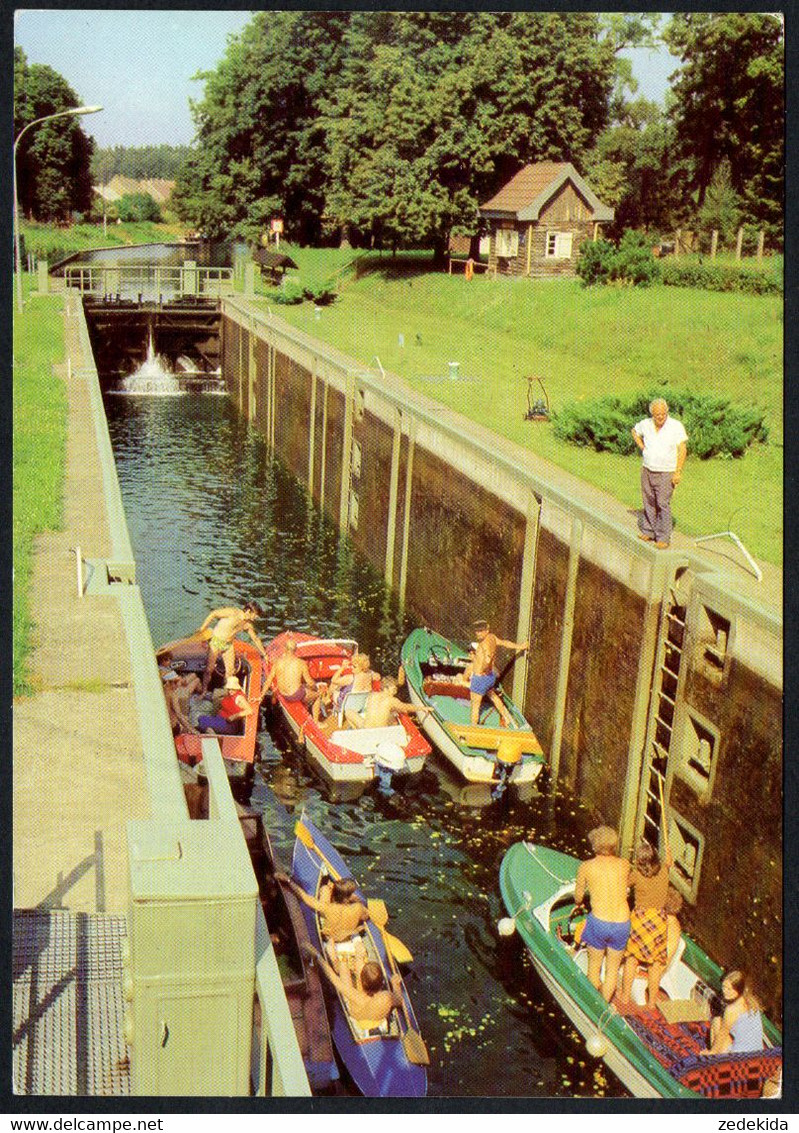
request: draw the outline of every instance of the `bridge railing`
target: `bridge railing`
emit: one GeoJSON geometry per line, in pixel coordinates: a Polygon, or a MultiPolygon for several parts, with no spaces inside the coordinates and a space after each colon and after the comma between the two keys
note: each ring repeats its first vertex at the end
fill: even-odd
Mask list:
{"type": "Polygon", "coordinates": [[[233,268],[200,266],[189,260],[180,265],[71,263],[63,268],[66,286],[78,290],[83,294],[118,295],[156,299],[167,297],[195,296],[213,298],[234,293],[233,268]]]}

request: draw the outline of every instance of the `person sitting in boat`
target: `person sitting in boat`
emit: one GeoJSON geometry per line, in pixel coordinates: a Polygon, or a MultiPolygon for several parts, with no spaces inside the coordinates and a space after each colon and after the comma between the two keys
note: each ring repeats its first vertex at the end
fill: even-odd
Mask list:
{"type": "Polygon", "coordinates": [[[376,961],[367,961],[360,970],[358,984],[354,985],[352,979],[340,976],[317,950],[307,943],[303,945],[303,953],[316,962],[327,978],[340,993],[358,1026],[365,1031],[376,1029],[388,1018],[394,1008],[401,1008],[403,1004],[401,977],[396,973],[391,976],[390,987],[386,987],[383,971],[376,961]]]}
{"type": "Polygon", "coordinates": [[[233,642],[239,633],[246,633],[250,638],[262,656],[266,661],[266,652],[252,624],[254,618],[263,616],[264,612],[257,602],[250,600],[241,608],[235,607],[224,607],[213,610],[207,617],[198,632],[203,633],[208,630],[211,622],[216,621],[208,645],[208,658],[202,684],[202,695],[208,691],[218,658],[222,656],[226,678],[233,676],[235,671],[235,651],[233,642]]]}
{"type": "Polygon", "coordinates": [[[398,686],[394,678],[384,678],[381,689],[370,693],[361,712],[352,706],[349,697],[345,709],[345,719],[353,728],[384,728],[395,722],[400,714],[423,716],[428,714],[433,710],[426,706],[415,706],[397,699],[398,686]]]}
{"type": "Polygon", "coordinates": [[[578,867],[574,895],[575,907],[581,907],[587,894],[590,898],[591,910],[586,919],[581,938],[588,954],[588,978],[609,1004],[617,989],[618,975],[630,933],[630,912],[627,898],[630,868],[630,862],[617,856],[618,836],[614,829],[603,825],[590,831],[588,837],[595,856],[578,867]],[[604,978],[601,972],[604,962],[604,978]]]}
{"type": "Polygon", "coordinates": [[[665,858],[662,862],[656,849],[646,841],[642,841],[637,851],[635,865],[628,879],[633,895],[633,907],[630,919],[630,934],[625,953],[620,1001],[629,1005],[632,986],[640,964],[647,970],[647,1004],[651,1009],[656,1006],[660,981],[668,961],[668,927],[665,907],[669,888],[669,872],[673,864],[673,859],[667,845],[665,858]]]}
{"type": "Polygon", "coordinates": [[[723,1008],[722,1016],[713,1018],[710,1025],[708,1048],[698,1053],[703,1056],[731,1053],[758,1052],[764,1048],[764,1036],[761,1006],[754,994],[748,974],[740,970],[733,970],[726,974],[721,985],[723,1008]]]}
{"type": "Polygon", "coordinates": [[[528,649],[530,642],[518,643],[498,638],[491,630],[488,621],[480,619],[474,625],[477,642],[473,664],[473,670],[469,685],[471,705],[471,725],[478,725],[482,703],[485,696],[489,698],[499,714],[502,726],[507,728],[510,722],[504,704],[494,689],[498,679],[495,663],[497,650],[500,646],[521,653],[528,649]]]}
{"type": "Polygon", "coordinates": [[[184,708],[181,693],[181,679],[178,673],[172,669],[165,669],[161,674],[162,684],[172,732],[175,736],[182,732],[196,734],[196,730],[192,725],[184,708]]]}
{"type": "Polygon", "coordinates": [[[380,674],[372,670],[369,656],[363,652],[355,655],[352,662],[353,677],[352,681],[339,698],[340,723],[349,723],[352,727],[351,715],[363,712],[372,693],[375,684],[380,681],[380,674]]]}
{"type": "Polygon", "coordinates": [[[350,940],[370,917],[368,909],[357,896],[355,881],[351,878],[334,880],[322,887],[318,898],[312,896],[303,890],[294,880],[284,873],[276,873],[276,877],[279,881],[288,885],[300,900],[319,914],[322,921],[322,936],[336,944],[350,940]]]}
{"type": "Polygon", "coordinates": [[[303,704],[310,709],[320,692],[305,660],[297,656],[297,642],[290,636],[285,643],[283,652],[274,665],[266,683],[265,692],[270,691],[276,692],[286,701],[292,703],[297,702],[303,704]]]}
{"type": "Polygon", "coordinates": [[[213,715],[200,715],[198,725],[201,732],[211,732],[223,735],[237,735],[242,733],[242,722],[253,713],[253,709],[243,692],[239,680],[232,676],[225,681],[225,694],[221,701],[217,713],[213,715]]]}

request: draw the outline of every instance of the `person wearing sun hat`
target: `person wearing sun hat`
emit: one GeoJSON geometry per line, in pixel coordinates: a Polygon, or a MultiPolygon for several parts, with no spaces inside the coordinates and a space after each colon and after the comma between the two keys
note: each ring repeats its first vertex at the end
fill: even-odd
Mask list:
{"type": "Polygon", "coordinates": [[[241,733],[241,722],[253,713],[253,709],[243,692],[239,680],[233,676],[229,676],[225,682],[225,694],[215,715],[203,715],[199,717],[198,725],[201,732],[212,732],[223,735],[235,735],[241,733]]]}

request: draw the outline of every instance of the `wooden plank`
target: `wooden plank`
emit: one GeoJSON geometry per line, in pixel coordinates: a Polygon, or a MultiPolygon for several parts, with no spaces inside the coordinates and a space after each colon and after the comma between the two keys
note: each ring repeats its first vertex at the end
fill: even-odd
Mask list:
{"type": "Polygon", "coordinates": [[[529,754],[544,754],[541,746],[533,730],[506,728],[494,728],[449,722],[445,725],[455,739],[477,749],[495,750],[504,739],[521,744],[522,753],[529,754]]]}

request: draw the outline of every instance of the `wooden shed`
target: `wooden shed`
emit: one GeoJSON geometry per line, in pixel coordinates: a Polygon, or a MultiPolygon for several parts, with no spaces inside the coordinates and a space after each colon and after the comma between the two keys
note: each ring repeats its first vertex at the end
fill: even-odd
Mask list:
{"type": "Polygon", "coordinates": [[[614,219],[614,210],[601,202],[571,163],[540,162],[525,166],[493,197],[480,207],[480,214],[489,226],[491,238],[489,269],[503,274],[541,278],[574,274],[580,247],[585,240],[596,240],[601,235],[600,228],[614,219]]]}
{"type": "Polygon", "coordinates": [[[291,268],[296,269],[298,265],[287,255],[263,248],[256,248],[253,254],[254,261],[260,266],[262,276],[268,279],[272,284],[276,285],[280,283],[286,271],[291,268]]]}

